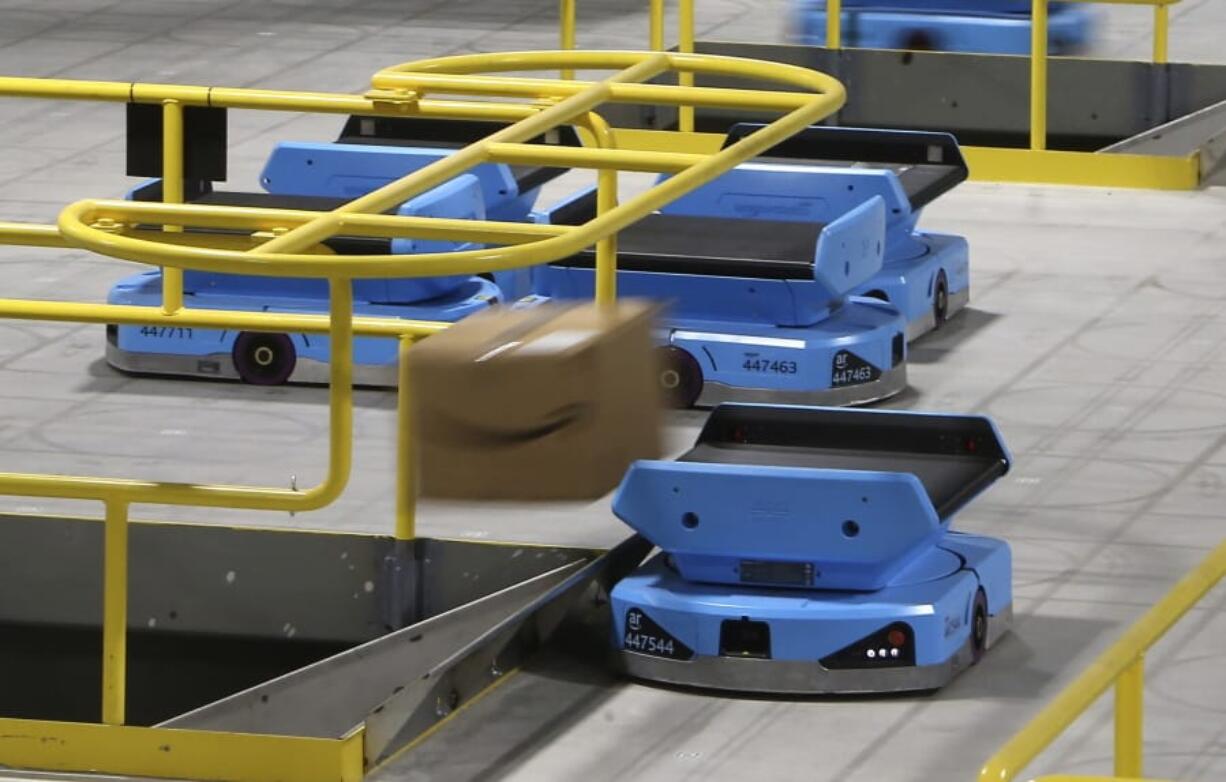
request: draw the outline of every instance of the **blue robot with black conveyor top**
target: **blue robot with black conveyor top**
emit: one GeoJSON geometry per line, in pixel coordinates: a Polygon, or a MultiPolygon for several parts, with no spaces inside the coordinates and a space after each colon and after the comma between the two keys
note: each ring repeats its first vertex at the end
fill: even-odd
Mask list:
{"type": "MultiPolygon", "coordinates": [[[[906,386],[906,342],[941,325],[969,301],[968,245],[963,237],[922,231],[916,227],[923,207],[967,178],[967,166],[953,137],[949,134],[814,126],[672,202],[620,233],[618,241],[618,289],[621,294],[655,298],[670,302],[659,336],[663,354],[660,382],[676,406],[710,406],[727,401],[841,406],[871,402],[896,394],[906,386]]],[[[538,269],[534,286],[541,297],[562,299],[588,298],[593,295],[595,254],[591,249],[538,269]]],[[[540,221],[576,225],[595,215],[595,191],[589,187],[536,216],[540,221]]],[[[733,127],[724,143],[729,146],[762,126],[746,124],[733,127]]]]}
{"type": "MultiPolygon", "coordinates": [[[[500,123],[433,119],[352,116],[334,143],[283,142],[276,145],[259,178],[265,192],[225,192],[214,189],[212,180],[189,179],[187,200],[192,203],[328,211],[417,170],[502,127],[500,123]]],[[[123,325],[108,327],[107,360],[115,368],[134,373],[238,379],[252,384],[273,385],[288,382],[326,382],[329,351],[327,335],[275,334],[168,327],[123,325]]],[[[451,323],[500,301],[514,301],[530,292],[530,271],[518,270],[485,275],[354,280],[355,314],[451,323]]],[[[542,185],[563,173],[565,169],[485,163],[404,203],[393,211],[402,215],[526,222],[542,185]]],[[[184,296],[187,307],[322,314],[328,309],[328,281],[188,271],[184,272],[184,296]]],[[[410,254],[470,249],[472,245],[442,241],[339,236],[323,243],[328,251],[338,254],[410,254]]],[[[365,337],[354,341],[355,382],[365,385],[395,386],[397,353],[395,340],[365,337]]],[[[120,280],[109,293],[109,303],[157,306],[161,301],[162,271],[152,270],[120,280]]],[[[578,145],[573,128],[563,127],[533,139],[532,143],[578,145]]],[[[161,200],[161,180],[154,178],[129,192],[132,200],[161,200]]]]}
{"type": "Polygon", "coordinates": [[[950,531],[951,516],[1009,470],[1010,457],[993,423],[985,417],[889,411],[727,404],[714,409],[692,450],[675,461],[640,461],[631,466],[614,498],[613,513],[661,550],[611,589],[614,643],[625,671],[635,678],[685,686],[765,693],[882,693],[938,689],[978,659],[1008,631],[1012,619],[1011,553],[1004,540],[950,531]]]}
{"type": "MultiPolygon", "coordinates": [[[[828,219],[828,215],[852,209],[872,197],[880,197],[886,205],[885,248],[881,270],[852,290],[852,294],[878,298],[896,305],[906,320],[907,342],[940,327],[968,304],[970,295],[969,247],[965,237],[918,229],[921,210],[968,178],[969,169],[954,136],[944,133],[813,126],[766,151],[757,159],[766,165],[760,172],[760,191],[777,193],[770,204],[746,204],[744,195],[724,196],[719,202],[694,205],[692,209],[717,216],[747,209],[774,219],[792,221],[828,219]]],[[[745,124],[733,127],[725,142],[725,147],[762,126],[745,124]]]]}
{"type": "MultiPolygon", "coordinates": [[[[1021,55],[1030,54],[1032,0],[842,0],[841,33],[843,45],[862,48],[945,51],[1021,55]]],[[[1049,52],[1059,55],[1078,54],[1088,48],[1095,25],[1095,12],[1084,3],[1050,2],[1048,13],[1049,52]]],[[[827,0],[795,0],[789,36],[794,43],[823,47],[826,42],[827,0]]]]}

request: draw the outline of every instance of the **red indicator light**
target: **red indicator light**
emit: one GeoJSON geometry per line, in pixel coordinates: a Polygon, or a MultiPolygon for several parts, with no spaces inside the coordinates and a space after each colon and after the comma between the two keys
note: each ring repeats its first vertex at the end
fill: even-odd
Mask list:
{"type": "Polygon", "coordinates": [[[907,636],[901,629],[891,629],[887,634],[887,640],[893,647],[901,647],[907,642],[907,636]]]}
{"type": "Polygon", "coordinates": [[[977,450],[978,444],[976,440],[972,438],[967,438],[964,444],[965,450],[969,453],[975,453],[977,450]]]}

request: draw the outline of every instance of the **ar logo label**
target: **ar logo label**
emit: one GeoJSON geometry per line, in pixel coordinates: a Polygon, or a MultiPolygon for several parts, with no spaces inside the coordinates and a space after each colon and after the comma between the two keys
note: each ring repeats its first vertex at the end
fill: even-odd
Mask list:
{"type": "Polygon", "coordinates": [[[623,639],[623,646],[625,650],[652,656],[678,660],[691,660],[694,655],[693,650],[658,624],[650,617],[637,608],[631,608],[626,615],[626,628],[623,639]]]}

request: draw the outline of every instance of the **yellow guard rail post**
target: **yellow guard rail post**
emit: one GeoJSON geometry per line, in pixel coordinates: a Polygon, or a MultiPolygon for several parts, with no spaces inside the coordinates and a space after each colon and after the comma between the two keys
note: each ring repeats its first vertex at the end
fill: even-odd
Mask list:
{"type": "MultiPolygon", "coordinates": [[[[184,108],[178,100],[169,99],[163,102],[163,154],[162,179],[163,199],[164,203],[182,203],[184,199],[184,108]]],[[[183,273],[181,269],[162,267],[162,287],[163,309],[168,314],[172,314],[183,307],[183,273]]],[[[178,226],[166,225],[163,230],[174,233],[181,230],[178,226]]]]}
{"type": "Polygon", "coordinates": [[[1045,749],[1050,745],[1110,687],[1115,689],[1114,727],[1115,745],[1114,776],[1125,779],[1140,779],[1143,774],[1143,699],[1145,654],[1169,629],[1226,576],[1226,542],[1223,542],[1152,607],[987,762],[978,776],[979,782],[1010,782],[1045,749]]]}
{"type": "MultiPolygon", "coordinates": [[[[168,777],[356,782],[361,776],[361,731],[333,740],[126,727],[124,718],[128,511],[133,503],[169,504],[299,512],[323,507],[339,496],[349,477],[352,447],[352,340],[355,335],[399,338],[400,379],[408,379],[411,340],[445,329],[446,324],[353,316],[352,280],[365,277],[453,275],[514,268],[548,262],[596,244],[599,301],[615,297],[615,232],[842,107],[846,94],[838,80],[800,67],[688,53],[562,51],[463,56],[421,61],[379,71],[366,95],[0,77],[0,96],[161,104],[168,125],[163,153],[167,186],[163,203],[84,199],[64,208],[55,225],[0,222],[0,243],[85,249],[117,258],[161,266],[171,276],[184,269],[270,276],[307,276],[329,280],[329,316],[188,309],[171,289],[160,307],[0,299],[0,317],[105,324],[174,324],[186,327],[321,333],[330,335],[329,464],[325,480],[305,492],[280,488],[179,483],[43,474],[0,473],[0,494],[94,500],[105,505],[103,725],[0,719],[0,763],[40,768],[168,777]],[[182,108],[189,106],[496,120],[513,123],[491,136],[330,212],[182,204],[182,108]],[[485,161],[594,168],[598,173],[598,216],[580,227],[393,216],[380,213],[485,161]],[[594,110],[609,101],[733,107],[749,105],[784,116],[738,143],[711,155],[614,148],[614,134],[594,110]],[[482,249],[408,256],[334,256],[313,252],[320,241],[339,235],[427,238],[490,244],[482,249]],[[667,71],[743,77],[782,84],[795,92],[706,88],[643,83],[667,71]],[[570,149],[535,146],[525,142],[566,122],[586,128],[597,146],[570,149]],[[618,205],[615,187],[618,170],[669,172],[673,177],[618,205]],[[488,76],[488,72],[579,69],[617,71],[600,82],[488,76]],[[481,100],[436,99],[431,93],[480,96],[481,100]],[[229,234],[187,232],[189,228],[221,229],[229,234]]],[[[407,419],[400,426],[396,536],[413,538],[412,450],[407,419]]],[[[407,418],[408,384],[402,382],[397,408],[407,418]]]]}
{"type": "Polygon", "coordinates": [[[842,48],[841,32],[842,0],[827,0],[826,6],[827,10],[826,44],[827,48],[836,51],[842,48]]]}

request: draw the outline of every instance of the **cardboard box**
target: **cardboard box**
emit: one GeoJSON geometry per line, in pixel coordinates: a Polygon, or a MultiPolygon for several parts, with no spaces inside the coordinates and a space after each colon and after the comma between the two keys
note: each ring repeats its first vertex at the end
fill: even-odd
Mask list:
{"type": "Polygon", "coordinates": [[[411,348],[410,382],[420,490],[424,497],[529,500],[595,499],[616,487],[632,460],[659,456],[661,404],[652,331],[656,307],[648,302],[629,300],[607,310],[590,303],[567,306],[552,304],[520,309],[498,308],[472,316],[411,348]]]}

